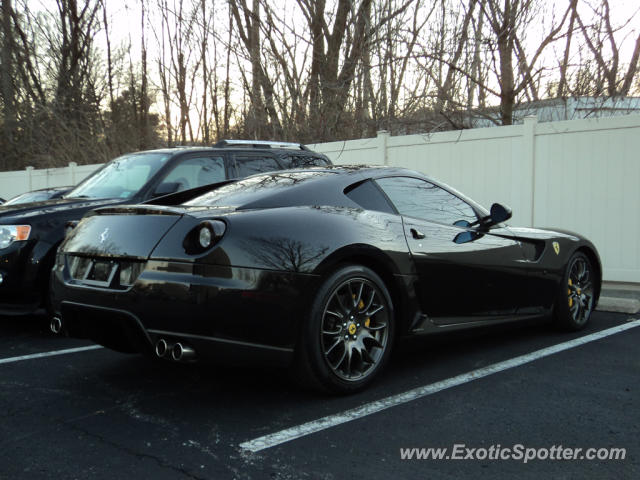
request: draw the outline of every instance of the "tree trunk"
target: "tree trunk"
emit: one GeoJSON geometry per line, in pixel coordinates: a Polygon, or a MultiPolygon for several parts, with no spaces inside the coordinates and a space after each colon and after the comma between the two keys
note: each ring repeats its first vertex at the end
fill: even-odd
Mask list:
{"type": "Polygon", "coordinates": [[[571,14],[568,29],[563,61],[560,67],[560,77],[557,95],[559,97],[564,98],[567,90],[567,79],[566,77],[573,34],[574,27],[577,14],[577,4],[578,0],[571,0],[571,6],[570,4],[571,14]]]}
{"type": "Polygon", "coordinates": [[[3,122],[2,143],[4,151],[2,156],[2,163],[0,166],[4,171],[13,159],[14,153],[14,139],[17,117],[13,76],[14,74],[14,62],[13,58],[14,42],[14,33],[12,27],[12,9],[11,0],[2,0],[2,44],[0,53],[1,69],[0,73],[1,91],[3,102],[3,122]]]}
{"type": "Polygon", "coordinates": [[[141,81],[140,104],[140,122],[139,149],[146,149],[150,148],[149,129],[149,99],[147,81],[148,76],[147,67],[147,54],[145,38],[145,0],[141,0],[141,81]]]}
{"type": "Polygon", "coordinates": [[[511,125],[513,122],[513,111],[515,103],[515,91],[513,65],[512,59],[514,46],[514,20],[516,16],[517,3],[512,5],[510,0],[504,0],[504,9],[501,16],[503,16],[500,28],[497,33],[497,39],[499,56],[500,74],[500,103],[501,125],[511,125]]]}

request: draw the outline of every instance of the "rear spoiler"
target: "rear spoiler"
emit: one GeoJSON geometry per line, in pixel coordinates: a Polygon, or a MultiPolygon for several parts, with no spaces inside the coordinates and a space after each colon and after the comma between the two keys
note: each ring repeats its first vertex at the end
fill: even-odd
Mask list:
{"type": "Polygon", "coordinates": [[[207,193],[225,185],[236,182],[239,179],[232,179],[206,185],[154,198],[143,202],[143,204],[150,205],[157,205],[166,206],[179,205],[203,194],[207,193]]]}

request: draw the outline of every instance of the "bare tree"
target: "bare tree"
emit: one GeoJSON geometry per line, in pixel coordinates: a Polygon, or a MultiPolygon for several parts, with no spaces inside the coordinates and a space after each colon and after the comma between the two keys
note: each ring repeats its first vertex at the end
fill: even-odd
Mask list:
{"type": "Polygon", "coordinates": [[[457,44],[450,62],[448,66],[446,75],[442,83],[438,86],[439,92],[435,108],[436,112],[443,112],[449,99],[448,92],[452,89],[454,80],[457,72],[453,66],[459,65],[464,51],[468,44],[470,25],[473,18],[474,12],[477,2],[476,0],[470,0],[468,7],[463,15],[462,24],[457,44]]]}
{"type": "Polygon", "coordinates": [[[2,45],[0,48],[0,60],[1,64],[0,73],[0,92],[3,106],[2,111],[3,116],[2,141],[3,149],[5,153],[2,157],[2,164],[0,167],[4,169],[7,167],[7,162],[13,160],[14,154],[15,133],[17,118],[14,83],[15,67],[14,55],[15,49],[15,33],[13,27],[13,9],[11,0],[3,0],[0,11],[1,21],[0,39],[2,40],[2,45]]]}
{"type": "MultiPolygon", "coordinates": [[[[640,57],[640,33],[638,34],[630,61],[625,70],[621,63],[619,46],[616,40],[615,35],[617,29],[612,26],[609,0],[599,0],[600,4],[598,8],[594,9],[596,16],[596,20],[592,26],[586,25],[578,11],[578,1],[572,2],[571,9],[581,31],[586,44],[594,58],[601,75],[595,74],[605,82],[603,86],[608,96],[628,95],[638,68],[638,61],[640,57]],[[608,56],[606,50],[608,43],[608,56]]],[[[630,23],[637,15],[633,15],[629,20],[630,23]]],[[[599,93],[600,88],[595,91],[599,93]]]]}
{"type": "Polygon", "coordinates": [[[142,149],[159,144],[158,119],[164,120],[163,144],[211,142],[224,137],[274,138],[310,142],[371,136],[382,127],[397,133],[470,127],[477,115],[508,126],[519,104],[555,96],[583,95],[622,96],[639,89],[640,33],[634,25],[637,14],[617,25],[612,12],[617,6],[608,0],[491,0],[290,0],[277,5],[266,0],[140,0],[126,10],[140,30],[139,36],[119,43],[114,26],[118,13],[106,0],[52,0],[36,8],[31,0],[0,0],[0,130],[1,168],[17,168],[27,163],[44,167],[55,163],[101,161],[129,149],[142,149]],[[99,33],[104,43],[94,41],[99,33]]]}
{"type": "Polygon", "coordinates": [[[147,54],[145,33],[146,31],[146,11],[145,0],[141,0],[141,70],[140,75],[141,79],[140,94],[139,148],[142,149],[148,148],[152,145],[149,136],[149,113],[150,103],[148,86],[147,54]]]}
{"type": "Polygon", "coordinates": [[[200,57],[194,57],[193,53],[197,51],[195,43],[195,28],[198,11],[198,5],[185,3],[185,0],[177,0],[171,4],[166,0],[157,0],[157,10],[160,16],[160,28],[154,30],[155,37],[160,46],[160,51],[156,62],[160,79],[160,89],[163,99],[164,110],[168,141],[171,146],[178,136],[180,143],[195,142],[195,136],[190,114],[195,86],[193,81],[199,67],[200,57]],[[178,108],[178,117],[177,132],[173,132],[172,115],[172,107],[174,103],[178,108]]]}
{"type": "Polygon", "coordinates": [[[564,97],[567,91],[567,70],[569,66],[570,53],[571,51],[573,35],[575,27],[575,23],[577,16],[577,6],[578,0],[570,0],[571,4],[570,5],[571,13],[565,41],[564,55],[559,67],[559,72],[560,76],[557,94],[560,97],[564,97]]]}
{"type": "Polygon", "coordinates": [[[544,34],[537,48],[529,58],[522,46],[522,37],[531,24],[536,6],[536,0],[505,0],[501,6],[498,0],[487,0],[482,5],[483,11],[496,41],[499,61],[498,74],[501,124],[510,125],[513,121],[513,110],[516,104],[517,96],[528,89],[532,91],[534,99],[538,96],[535,85],[536,77],[543,71],[537,64],[542,54],[549,45],[560,38],[562,29],[571,8],[570,6],[565,10],[559,21],[551,24],[549,31],[544,34]],[[517,70],[514,64],[514,56],[517,61],[517,70]]]}
{"type": "Polygon", "coordinates": [[[55,99],[57,105],[68,118],[73,117],[75,113],[75,107],[82,105],[82,91],[84,83],[89,75],[90,53],[93,37],[97,24],[98,3],[87,0],[80,6],[76,0],[56,0],[59,15],[60,35],[56,94],[55,99]]]}
{"type": "Polygon", "coordinates": [[[435,1],[427,12],[423,12],[424,2],[417,0],[411,8],[392,18],[392,14],[398,6],[393,0],[388,0],[382,6],[382,10],[374,10],[375,24],[385,17],[391,18],[373,35],[381,34],[380,38],[374,36],[371,43],[375,57],[364,59],[363,64],[365,79],[365,105],[371,104],[372,114],[377,120],[375,128],[385,128],[390,131],[394,130],[399,118],[407,117],[421,103],[416,101],[420,96],[421,83],[416,81],[416,72],[411,71],[414,52],[418,47],[420,35],[431,18],[437,6],[435,1]],[[401,101],[401,92],[405,92],[406,102],[401,101]],[[413,77],[408,83],[407,80],[409,74],[413,77]],[[370,78],[373,72],[374,78],[370,78]]]}
{"type": "Polygon", "coordinates": [[[252,0],[252,7],[248,7],[246,0],[230,0],[229,4],[238,34],[242,41],[248,54],[251,67],[251,79],[249,92],[251,103],[248,126],[248,133],[257,138],[263,136],[267,131],[272,136],[280,136],[282,132],[282,127],[275,104],[273,83],[267,74],[262,63],[261,52],[262,45],[261,40],[262,21],[261,16],[261,0],[252,0]]]}

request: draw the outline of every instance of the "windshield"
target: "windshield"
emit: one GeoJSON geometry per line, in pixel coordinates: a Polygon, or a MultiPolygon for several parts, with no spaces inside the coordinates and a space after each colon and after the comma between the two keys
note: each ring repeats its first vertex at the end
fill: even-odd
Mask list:
{"type": "Polygon", "coordinates": [[[128,199],[134,196],[164,164],[171,154],[165,153],[137,153],[126,155],[113,160],[104,167],[93,174],[64,196],[67,198],[115,198],[128,199]]]}
{"type": "Polygon", "coordinates": [[[28,192],[14,197],[3,204],[4,205],[10,205],[28,203],[38,202],[48,200],[57,192],[53,191],[36,191],[34,192],[28,192]]]}

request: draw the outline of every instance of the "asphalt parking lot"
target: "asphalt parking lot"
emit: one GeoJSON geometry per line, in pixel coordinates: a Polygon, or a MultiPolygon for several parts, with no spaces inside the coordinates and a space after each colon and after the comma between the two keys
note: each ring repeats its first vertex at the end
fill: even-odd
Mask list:
{"type": "Polygon", "coordinates": [[[40,320],[33,318],[0,318],[0,479],[79,478],[316,479],[375,478],[640,478],[640,407],[638,397],[640,390],[640,328],[630,324],[630,315],[596,311],[587,330],[573,334],[558,333],[545,325],[510,326],[402,343],[384,374],[369,390],[349,397],[330,397],[299,390],[281,370],[241,369],[202,365],[176,365],[98,349],[37,358],[32,355],[88,346],[87,342],[51,337],[40,320]],[[536,451],[553,448],[626,448],[625,459],[614,460],[471,459],[401,460],[401,448],[446,448],[449,455],[456,445],[467,452],[511,448],[517,444],[536,451]],[[598,332],[605,332],[608,336],[538,358],[515,364],[512,359],[598,332]],[[444,386],[440,391],[419,390],[426,394],[378,411],[368,407],[393,396],[434,384],[444,386]],[[506,367],[485,377],[477,373],[496,363],[506,367]],[[267,438],[266,449],[247,448],[263,437],[267,438]],[[284,443],[269,444],[276,432],[284,432],[284,443]],[[346,413],[361,406],[358,415],[346,413]]]}

